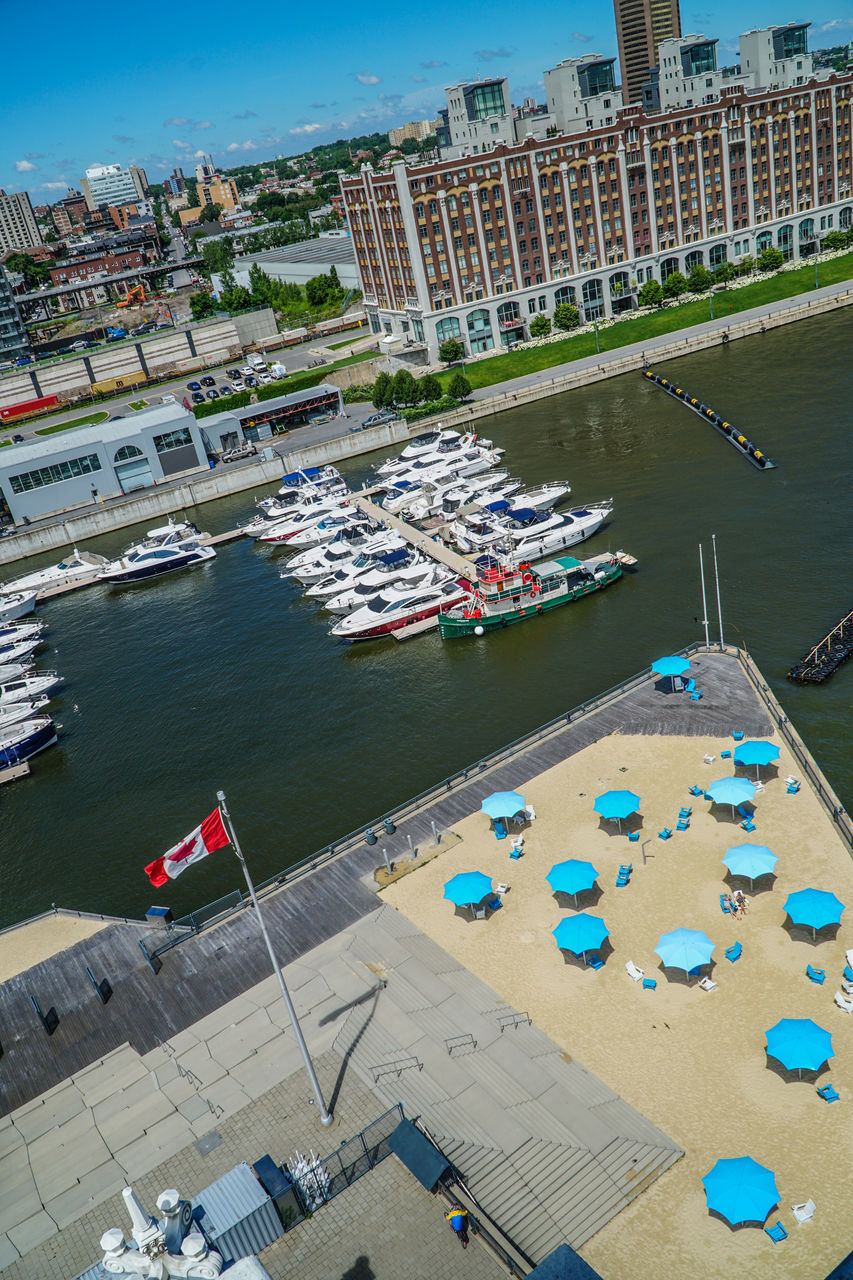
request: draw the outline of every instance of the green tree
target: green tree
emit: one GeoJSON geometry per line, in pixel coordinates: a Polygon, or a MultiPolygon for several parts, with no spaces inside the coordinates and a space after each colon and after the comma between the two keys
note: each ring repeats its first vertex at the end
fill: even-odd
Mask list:
{"type": "Polygon", "coordinates": [[[399,405],[410,405],[416,402],[418,398],[417,385],[413,376],[407,369],[399,369],[395,375],[393,381],[393,398],[395,403],[399,405]]]}
{"type": "Polygon", "coordinates": [[[749,275],[754,271],[756,264],[754,257],[746,254],[740,261],[737,267],[737,273],[741,276],[749,275]]]}
{"type": "Polygon", "coordinates": [[[553,317],[553,322],[556,328],[566,331],[576,328],[580,322],[580,318],[578,308],[572,304],[565,302],[555,306],[553,317]]]}
{"type": "Polygon", "coordinates": [[[201,246],[201,253],[203,260],[203,270],[209,277],[213,272],[221,273],[229,271],[233,265],[234,253],[231,241],[227,238],[204,242],[201,246]]]}
{"type": "Polygon", "coordinates": [[[378,374],[373,387],[372,402],[377,410],[392,407],[394,395],[393,381],[389,374],[383,371],[378,374]]]}
{"type": "Polygon", "coordinates": [[[465,401],[471,394],[472,387],[466,377],[458,370],[452,377],[448,387],[448,394],[454,399],[458,401],[465,401]]]}
{"type": "Polygon", "coordinates": [[[204,291],[193,294],[190,298],[190,310],[191,318],[196,321],[201,320],[211,315],[215,310],[215,305],[210,295],[204,291]]]}
{"type": "Polygon", "coordinates": [[[441,343],[438,352],[439,358],[443,363],[448,364],[454,363],[460,361],[465,356],[465,350],[464,346],[460,340],[456,338],[450,338],[441,343]]]}
{"type": "Polygon", "coordinates": [[[220,204],[212,203],[203,207],[198,217],[199,224],[218,222],[223,208],[220,204]]]}
{"type": "Polygon", "coordinates": [[[431,374],[427,374],[418,380],[418,386],[420,399],[423,403],[439,400],[442,395],[442,389],[441,384],[436,376],[431,374]]]}
{"type": "Polygon", "coordinates": [[[539,314],[530,322],[529,329],[531,337],[549,336],[551,330],[551,322],[546,316],[539,314]]]}
{"type": "Polygon", "coordinates": [[[715,269],[713,275],[715,283],[726,284],[737,277],[737,271],[734,265],[728,262],[721,262],[715,269]]]}
{"type": "Polygon", "coordinates": [[[823,238],[822,247],[828,250],[834,250],[846,248],[849,242],[848,235],[845,231],[840,230],[831,231],[823,238]]]}
{"type": "Polygon", "coordinates": [[[638,302],[640,306],[647,307],[661,304],[663,297],[663,292],[662,287],[658,281],[654,279],[650,279],[645,282],[640,289],[638,295],[638,302]]]}
{"type": "Polygon", "coordinates": [[[8,255],[4,261],[4,266],[7,271],[24,275],[25,286],[29,290],[36,288],[40,284],[50,281],[49,268],[57,265],[53,259],[45,262],[36,262],[27,254],[20,252],[15,252],[8,255]]]}
{"type": "Polygon", "coordinates": [[[780,250],[772,246],[768,246],[757,256],[757,264],[759,269],[766,272],[778,270],[784,264],[784,255],[780,250]]]}
{"type": "Polygon", "coordinates": [[[688,286],[687,281],[681,272],[675,271],[668,275],[662,286],[664,298],[677,298],[687,291],[688,286]]]}
{"type": "Polygon", "coordinates": [[[688,283],[689,289],[693,292],[705,292],[710,286],[712,282],[712,276],[701,263],[695,265],[691,270],[688,276],[688,283]]]}
{"type": "Polygon", "coordinates": [[[236,286],[227,290],[223,289],[220,295],[220,300],[229,313],[233,313],[248,310],[252,305],[252,297],[248,289],[242,286],[236,286]]]}

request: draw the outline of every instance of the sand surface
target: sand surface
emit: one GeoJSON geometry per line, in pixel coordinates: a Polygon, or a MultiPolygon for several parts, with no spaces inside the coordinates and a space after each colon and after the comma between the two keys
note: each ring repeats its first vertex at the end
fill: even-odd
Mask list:
{"type": "Polygon", "coordinates": [[[22,926],[0,934],[0,982],[5,981],[103,929],[110,922],[55,915],[22,926]]]}
{"type": "Polygon", "coordinates": [[[767,790],[756,795],[756,832],[746,835],[728,809],[689,796],[687,787],[738,772],[719,752],[734,747],[730,740],[612,735],[548,771],[521,788],[538,815],[526,834],[523,859],[510,861],[507,841],[497,842],[484,815],[473,815],[456,826],[462,842],[384,891],[382,896],[461,961],[683,1147],[685,1157],[582,1248],[583,1255],[607,1280],[720,1279],[773,1276],[821,1280],[853,1246],[845,1229],[853,1123],[853,1018],[834,1006],[847,948],[853,946],[853,862],[806,782],[797,796],[786,795],[784,777],[798,772],[783,746],[779,765],[761,771],[767,790]],[[718,1159],[748,1155],[775,1171],[781,1201],[767,1222],[782,1220],[790,1237],[777,1246],[755,1225],[735,1230],[708,1213],[701,1178],[718,1159]],[[594,863],[600,888],[580,897],[579,908],[603,917],[610,931],[605,968],[595,972],[558,949],[550,931],[575,908],[571,898],[553,895],[544,877],[554,863],[574,857],[594,863]],[[789,1075],[765,1056],[765,1031],[783,1017],[810,1018],[832,1033],[835,1056],[820,1074],[789,1075]],[[677,971],[662,969],[654,950],[660,934],[682,926],[704,930],[716,945],[712,975],[719,985],[709,994],[677,971]],[[511,884],[502,909],[485,921],[474,921],[442,897],[444,881],[472,869],[511,884]],[[850,905],[839,927],[818,935],[787,925],[783,904],[789,892],[808,887],[831,890],[850,905]],[[642,797],[641,843],[633,843],[593,812],[593,797],[610,788],[631,789],[642,797]],[[755,883],[728,880],[721,859],[729,847],[748,841],[768,845],[779,857],[775,875],[755,883]],[[736,921],[720,912],[719,894],[738,885],[752,900],[748,917],[736,921]],[[691,827],[664,843],[655,834],[664,825],[674,828],[682,804],[693,804],[691,827]],[[656,991],[645,990],[625,973],[630,959],[658,981],[656,991]],[[812,1222],[798,1226],[790,1206],[812,1197],[818,1207],[812,1222]],[[825,986],[814,985],[804,974],[807,962],[826,969],[825,986]],[[815,1091],[831,1080],[842,1100],[828,1105],[815,1091]],[[635,866],[629,886],[614,887],[619,864],[635,866]],[[743,942],[743,956],[732,965],[723,952],[735,939],[743,942]]]}

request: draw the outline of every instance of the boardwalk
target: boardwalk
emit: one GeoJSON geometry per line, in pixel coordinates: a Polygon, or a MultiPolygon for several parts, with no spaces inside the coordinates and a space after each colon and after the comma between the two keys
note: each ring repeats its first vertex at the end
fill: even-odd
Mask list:
{"type": "Polygon", "coordinates": [[[439,539],[428,535],[397,517],[389,513],[366,497],[356,495],[354,502],[363,513],[378,522],[383,522],[395,530],[412,546],[451,569],[454,573],[470,579],[475,576],[475,569],[472,562],[454,551],[439,539]]]}

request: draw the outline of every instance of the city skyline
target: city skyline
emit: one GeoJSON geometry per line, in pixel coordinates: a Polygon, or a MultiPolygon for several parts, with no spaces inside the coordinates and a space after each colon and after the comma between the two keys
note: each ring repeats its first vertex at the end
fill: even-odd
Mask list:
{"type": "MultiPolygon", "coordinates": [[[[516,10],[500,3],[490,14],[489,30],[506,38],[485,40],[481,23],[442,0],[431,15],[429,40],[414,18],[387,31],[385,10],[360,8],[356,13],[340,5],[324,13],[337,37],[333,48],[319,50],[316,24],[305,14],[290,15],[280,51],[269,37],[282,15],[266,0],[253,10],[253,30],[225,30],[230,14],[222,5],[205,11],[206,30],[198,31],[183,10],[174,12],[168,32],[141,31],[131,10],[104,9],[102,22],[91,12],[84,26],[71,20],[67,9],[50,0],[41,12],[46,27],[63,49],[63,60],[48,79],[36,77],[26,61],[9,65],[6,80],[5,128],[0,142],[0,186],[11,192],[29,190],[34,204],[50,204],[78,185],[87,167],[98,164],[142,165],[152,182],[161,182],[177,164],[190,173],[202,155],[211,155],[221,168],[294,154],[323,142],[387,129],[414,119],[432,117],[444,101],[444,85],[491,75],[508,76],[515,103],[530,95],[542,100],[542,72],[561,59],[590,53],[617,56],[615,22],[611,5],[575,14],[547,0],[534,29],[521,31],[513,22],[516,10]],[[448,49],[447,31],[453,31],[453,49],[448,49]]],[[[720,38],[720,63],[735,59],[739,32],[797,18],[776,0],[756,0],[747,14],[730,0],[682,5],[682,30],[720,38]]],[[[853,38],[853,19],[828,5],[810,13],[810,49],[844,43],[853,38]]]]}

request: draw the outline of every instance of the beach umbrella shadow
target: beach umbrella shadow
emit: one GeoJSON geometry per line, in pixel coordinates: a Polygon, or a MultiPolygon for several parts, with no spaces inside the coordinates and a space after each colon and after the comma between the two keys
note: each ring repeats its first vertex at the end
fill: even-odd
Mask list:
{"type": "Polygon", "coordinates": [[[772,892],[775,886],[777,878],[775,873],[769,872],[751,880],[748,876],[727,871],[724,878],[724,883],[728,889],[742,888],[744,883],[749,886],[749,896],[754,897],[760,893],[772,892]]]}
{"type": "Polygon", "coordinates": [[[825,925],[814,930],[808,925],[794,923],[787,915],[782,926],[794,942],[805,942],[814,947],[818,947],[823,943],[829,941],[836,941],[840,927],[840,922],[825,925]]]}
{"type": "MultiPolygon", "coordinates": [[[[748,1220],[733,1224],[722,1214],[716,1210],[712,1209],[708,1209],[708,1215],[728,1227],[731,1233],[734,1234],[744,1229],[753,1229],[757,1228],[762,1229],[767,1219],[761,1220],[748,1220]]],[[[768,1216],[778,1208],[778,1203],[768,1212],[768,1216]]]]}
{"type": "MultiPolygon", "coordinates": [[[[582,955],[577,955],[567,950],[561,950],[565,964],[571,967],[575,967],[579,969],[590,969],[591,967],[582,955]]],[[[609,957],[613,953],[614,949],[610,943],[608,938],[605,938],[602,944],[598,947],[589,951],[595,950],[602,960],[606,964],[609,957]]]]}
{"type": "Polygon", "coordinates": [[[599,817],[599,830],[612,836],[620,836],[625,837],[628,832],[638,831],[643,828],[644,820],[642,813],[636,812],[628,817],[620,819],[599,817]]]}
{"type": "Polygon", "coordinates": [[[766,1058],[766,1067],[780,1078],[783,1082],[788,1083],[803,1081],[815,1084],[821,1075],[830,1069],[828,1061],[824,1063],[816,1070],[807,1068],[787,1068],[777,1059],[767,1053],[766,1058]]]}
{"type": "Polygon", "coordinates": [[[601,886],[597,882],[588,889],[578,891],[576,895],[561,890],[553,891],[553,896],[558,906],[563,910],[585,910],[589,907],[597,906],[604,892],[601,886]]]}

